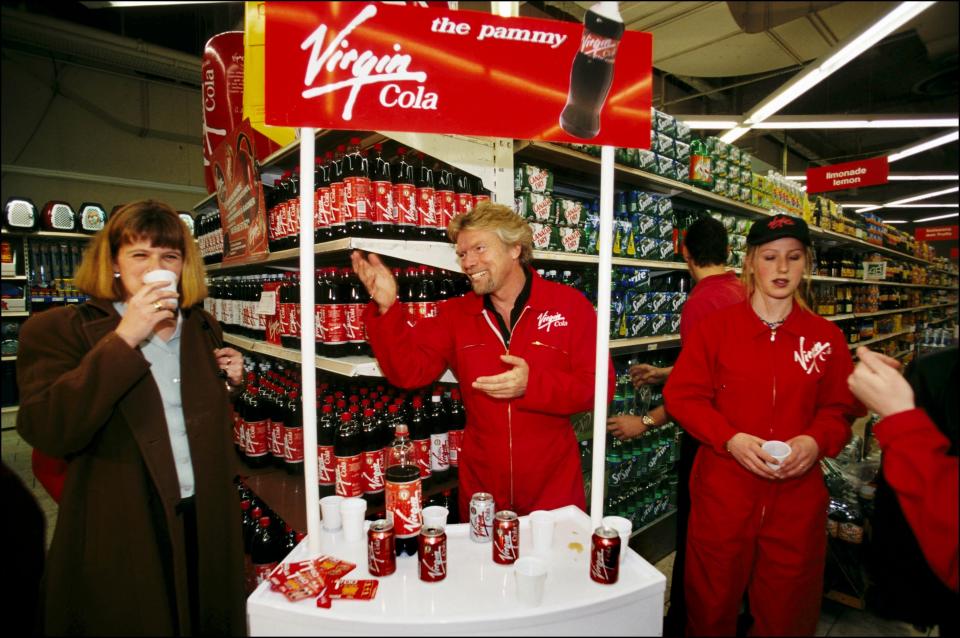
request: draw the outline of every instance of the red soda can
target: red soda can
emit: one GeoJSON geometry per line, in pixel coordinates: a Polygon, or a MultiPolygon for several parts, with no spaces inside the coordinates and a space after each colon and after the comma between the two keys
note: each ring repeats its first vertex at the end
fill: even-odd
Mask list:
{"type": "Polygon", "coordinates": [[[429,582],[437,582],[443,580],[447,574],[447,541],[445,531],[438,527],[426,527],[421,530],[418,547],[419,563],[419,576],[422,581],[429,582]]]}
{"type": "Polygon", "coordinates": [[[519,556],[519,520],[516,513],[508,510],[503,510],[496,513],[493,530],[493,559],[496,564],[513,564],[519,556]]]}
{"type": "Polygon", "coordinates": [[[472,496],[469,507],[470,517],[470,539],[476,542],[489,542],[492,538],[495,509],[494,499],[490,493],[478,492],[472,496]]]}
{"type": "Polygon", "coordinates": [[[593,581],[603,584],[613,584],[617,582],[619,573],[619,556],[621,549],[621,540],[618,532],[610,528],[601,526],[596,529],[592,536],[590,568],[590,576],[593,581]]]}
{"type": "Polygon", "coordinates": [[[394,573],[396,569],[395,539],[392,521],[380,519],[372,523],[368,531],[368,572],[374,576],[387,576],[394,573]]]}

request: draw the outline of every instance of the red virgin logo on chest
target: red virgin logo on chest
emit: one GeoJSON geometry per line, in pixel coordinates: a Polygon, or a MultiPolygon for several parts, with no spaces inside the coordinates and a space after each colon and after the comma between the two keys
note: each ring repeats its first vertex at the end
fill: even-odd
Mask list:
{"type": "Polygon", "coordinates": [[[537,326],[538,330],[545,330],[549,333],[552,327],[564,327],[568,325],[566,318],[561,313],[550,313],[549,311],[545,311],[537,317],[537,326]]]}
{"type": "Polygon", "coordinates": [[[815,372],[820,372],[819,362],[825,362],[827,357],[831,352],[831,343],[815,342],[808,351],[804,349],[805,341],[805,337],[801,336],[798,349],[794,354],[794,359],[807,374],[815,372]]]}

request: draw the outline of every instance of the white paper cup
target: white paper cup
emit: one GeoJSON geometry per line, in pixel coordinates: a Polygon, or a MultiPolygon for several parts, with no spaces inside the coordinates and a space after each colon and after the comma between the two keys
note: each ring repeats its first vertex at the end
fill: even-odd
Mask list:
{"type": "Polygon", "coordinates": [[[792,450],[790,446],[785,442],[774,440],[769,440],[762,444],[762,449],[776,459],[776,463],[767,462],[766,465],[771,469],[775,471],[780,469],[780,464],[791,454],[792,450]]]}
{"type": "Polygon", "coordinates": [[[535,607],[541,605],[547,573],[547,563],[539,558],[533,557],[521,557],[516,560],[514,567],[518,601],[525,606],[535,607]]]}
{"type": "Polygon", "coordinates": [[[537,510],[530,513],[529,517],[534,554],[548,555],[552,548],[554,531],[556,521],[556,517],[553,512],[542,510],[537,510]]]}
{"type": "Polygon", "coordinates": [[[617,531],[621,540],[619,559],[621,563],[625,560],[629,546],[630,539],[632,532],[632,523],[629,519],[619,516],[607,516],[602,518],[602,525],[617,531]]]}
{"type": "MultiPolygon", "coordinates": [[[[143,283],[148,284],[156,282],[166,282],[167,285],[159,289],[176,293],[178,292],[177,287],[178,279],[176,273],[168,270],[160,269],[147,272],[143,277],[143,283]]],[[[174,308],[178,307],[178,299],[164,299],[162,303],[174,308]]]]}
{"type": "Polygon", "coordinates": [[[355,542],[363,539],[364,525],[364,517],[367,506],[366,502],[363,498],[357,497],[349,497],[342,500],[340,504],[340,512],[342,520],[343,535],[346,542],[355,542]]]}
{"type": "Polygon", "coordinates": [[[320,499],[320,503],[322,518],[322,525],[325,530],[330,531],[336,531],[341,529],[342,523],[340,506],[344,498],[338,495],[329,495],[320,499]]]}
{"type": "Polygon", "coordinates": [[[441,506],[429,506],[422,509],[423,527],[436,527],[441,529],[445,529],[449,512],[448,508],[441,506]]]}

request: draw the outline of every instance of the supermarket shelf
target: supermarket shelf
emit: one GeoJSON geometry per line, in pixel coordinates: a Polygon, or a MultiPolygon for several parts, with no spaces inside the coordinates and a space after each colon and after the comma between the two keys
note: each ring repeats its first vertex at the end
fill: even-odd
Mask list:
{"type": "Polygon", "coordinates": [[[0,413],[5,414],[14,414],[18,412],[20,406],[8,406],[0,408],[0,413]]]}
{"type": "Polygon", "coordinates": [[[908,288],[947,289],[953,289],[957,286],[943,286],[928,284],[918,284],[868,280],[853,278],[835,277],[819,275],[812,275],[811,280],[815,282],[872,285],[892,286],[908,288]]]}
{"type": "Polygon", "coordinates": [[[627,352],[648,351],[678,347],[680,346],[680,334],[670,334],[668,335],[609,340],[609,347],[610,351],[627,352]]]}
{"type": "MultiPolygon", "coordinates": [[[[335,358],[316,356],[315,367],[322,370],[349,377],[363,376],[378,377],[384,377],[375,359],[363,356],[354,356],[335,358]]],[[[224,341],[248,351],[262,354],[276,358],[297,363],[302,363],[302,358],[300,350],[283,347],[261,341],[230,334],[224,334],[224,341]]],[[[440,379],[441,382],[454,383],[458,381],[448,369],[440,379]]]]}
{"type": "Polygon", "coordinates": [[[947,304],[937,304],[897,309],[891,309],[865,313],[840,314],[828,316],[824,316],[825,319],[835,322],[858,318],[864,318],[868,317],[910,312],[918,312],[933,309],[950,307],[957,304],[957,302],[952,302],[947,304]]]}
{"type": "Polygon", "coordinates": [[[89,240],[93,235],[78,233],[67,232],[47,231],[25,232],[19,232],[11,231],[4,229],[3,235],[17,236],[22,237],[31,237],[57,239],[78,239],[89,240]]]}
{"type": "Polygon", "coordinates": [[[852,351],[861,346],[866,346],[878,342],[886,340],[915,332],[912,326],[910,328],[876,337],[865,341],[861,341],[852,344],[848,344],[848,346],[852,351]]]}
{"type": "MultiPolygon", "coordinates": [[[[348,237],[314,244],[314,252],[318,255],[346,252],[355,249],[371,252],[461,273],[453,245],[445,242],[415,241],[372,238],[360,238],[348,237]]],[[[264,258],[256,261],[233,264],[213,264],[205,266],[208,273],[225,272],[244,269],[253,269],[268,265],[298,265],[299,249],[293,248],[269,254],[264,258]]]]}
{"type": "Polygon", "coordinates": [[[644,533],[658,524],[676,514],[676,509],[673,509],[646,524],[641,527],[636,529],[631,532],[631,539],[644,533]]]}
{"type": "MultiPolygon", "coordinates": [[[[578,263],[599,264],[599,256],[592,254],[569,253],[554,251],[533,250],[534,261],[560,262],[565,263],[578,263]]],[[[687,270],[686,262],[679,262],[637,259],[622,257],[612,257],[612,265],[630,266],[653,269],[676,270],[687,270]]]]}
{"type": "Polygon", "coordinates": [[[26,275],[5,275],[1,277],[3,281],[26,281],[26,275]]]}
{"type": "Polygon", "coordinates": [[[17,360],[17,356],[15,355],[3,355],[0,359],[4,362],[12,362],[17,360]]]}
{"type": "Polygon", "coordinates": [[[13,318],[30,317],[30,312],[28,311],[2,311],[2,318],[13,318]]]}
{"type": "Polygon", "coordinates": [[[898,352],[893,355],[893,358],[898,359],[899,359],[914,352],[914,351],[913,347],[909,349],[903,350],[898,352]]]}
{"type": "Polygon", "coordinates": [[[942,317],[944,318],[935,319],[924,323],[928,326],[934,325],[948,321],[957,319],[954,317],[942,317]]]}

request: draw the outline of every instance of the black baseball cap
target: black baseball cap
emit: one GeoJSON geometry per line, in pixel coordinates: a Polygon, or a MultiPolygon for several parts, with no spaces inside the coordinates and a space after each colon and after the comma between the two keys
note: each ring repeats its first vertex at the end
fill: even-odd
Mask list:
{"type": "Polygon", "coordinates": [[[755,246],[767,243],[781,238],[790,237],[797,239],[806,246],[811,246],[811,239],[807,223],[802,218],[781,214],[766,219],[755,221],[752,225],[747,238],[747,244],[755,246]]]}

